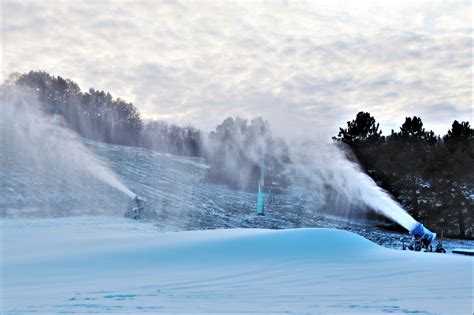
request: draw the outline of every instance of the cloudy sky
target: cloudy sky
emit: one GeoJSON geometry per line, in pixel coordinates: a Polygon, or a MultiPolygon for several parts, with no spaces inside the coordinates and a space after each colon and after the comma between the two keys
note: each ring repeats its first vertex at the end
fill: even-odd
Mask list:
{"type": "Polygon", "coordinates": [[[2,81],[12,72],[41,70],[75,80],[83,90],[92,87],[105,90],[136,105],[144,118],[162,119],[181,124],[191,124],[208,131],[228,116],[262,116],[270,121],[276,134],[309,132],[332,135],[359,111],[370,111],[380,123],[385,134],[399,127],[406,116],[420,115],[428,129],[444,134],[454,119],[472,121],[472,1],[433,2],[429,1],[319,1],[315,2],[269,1],[262,2],[250,1],[223,2],[211,1],[61,1],[15,2],[2,0],[2,81]]]}

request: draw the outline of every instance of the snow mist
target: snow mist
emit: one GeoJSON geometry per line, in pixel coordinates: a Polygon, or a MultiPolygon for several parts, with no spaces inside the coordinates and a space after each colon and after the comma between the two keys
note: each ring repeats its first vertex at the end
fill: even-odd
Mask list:
{"type": "Polygon", "coordinates": [[[385,191],[381,188],[366,174],[361,170],[358,164],[349,160],[343,150],[333,143],[306,143],[292,145],[290,153],[293,162],[292,171],[295,175],[304,179],[309,188],[323,193],[326,200],[326,207],[340,212],[343,208],[347,215],[352,211],[370,208],[390,219],[398,223],[409,231],[418,223],[385,191]]]}
{"type": "Polygon", "coordinates": [[[31,181],[39,180],[44,173],[51,169],[60,170],[47,180],[58,184],[59,188],[75,180],[77,182],[75,186],[69,188],[80,191],[88,188],[83,186],[88,184],[88,177],[93,177],[132,198],[135,194],[126,187],[112,170],[81,143],[76,134],[62,125],[62,121],[59,115],[45,115],[40,110],[40,105],[33,93],[14,86],[3,86],[0,95],[0,106],[2,110],[2,117],[0,121],[0,129],[2,133],[1,151],[6,152],[11,155],[6,159],[23,159],[30,170],[29,175],[31,181]]]}

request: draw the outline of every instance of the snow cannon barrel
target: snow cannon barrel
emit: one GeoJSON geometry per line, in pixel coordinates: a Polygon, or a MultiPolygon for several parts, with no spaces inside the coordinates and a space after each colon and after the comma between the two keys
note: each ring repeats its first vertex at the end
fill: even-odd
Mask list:
{"type": "Polygon", "coordinates": [[[433,242],[436,237],[436,233],[431,232],[420,223],[418,222],[412,230],[410,230],[410,234],[415,238],[417,239],[421,239],[421,240],[425,246],[429,245],[433,242]]]}

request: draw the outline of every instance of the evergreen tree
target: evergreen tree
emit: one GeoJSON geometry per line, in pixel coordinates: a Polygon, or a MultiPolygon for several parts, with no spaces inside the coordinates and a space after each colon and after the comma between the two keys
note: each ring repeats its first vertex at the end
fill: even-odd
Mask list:
{"type": "Polygon", "coordinates": [[[381,138],[382,131],[379,131],[379,123],[376,124],[375,118],[371,116],[368,112],[359,112],[357,115],[355,120],[349,121],[347,123],[347,128],[340,128],[340,131],[337,137],[333,137],[335,139],[351,145],[358,142],[369,140],[377,140],[381,138]]]}
{"type": "Polygon", "coordinates": [[[423,123],[420,117],[414,116],[412,117],[414,118],[407,117],[406,116],[405,121],[400,128],[400,134],[401,136],[406,138],[411,137],[420,137],[424,136],[425,132],[425,130],[423,127],[423,123]]]}
{"type": "Polygon", "coordinates": [[[474,131],[470,126],[469,122],[463,122],[459,123],[456,119],[452,125],[452,127],[447,133],[444,137],[445,140],[466,139],[470,139],[474,137],[474,131]]]}

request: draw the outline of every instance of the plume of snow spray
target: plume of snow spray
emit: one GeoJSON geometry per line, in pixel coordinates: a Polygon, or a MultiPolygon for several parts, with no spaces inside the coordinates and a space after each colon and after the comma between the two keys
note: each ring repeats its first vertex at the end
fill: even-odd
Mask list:
{"type": "Polygon", "coordinates": [[[304,177],[312,188],[324,194],[335,194],[333,199],[338,205],[328,205],[334,207],[341,207],[349,211],[354,208],[364,209],[368,207],[390,219],[398,223],[409,231],[413,229],[417,223],[390,195],[376,184],[368,175],[363,172],[357,164],[349,160],[346,155],[339,147],[332,143],[306,143],[299,145],[293,145],[291,148],[291,158],[293,162],[293,170],[297,176],[304,177]]]}
{"type": "MultiPolygon", "coordinates": [[[[81,143],[76,134],[70,130],[62,126],[60,118],[43,114],[40,110],[40,106],[32,93],[14,86],[2,86],[0,97],[0,106],[2,110],[2,117],[0,121],[0,129],[3,135],[2,151],[8,150],[16,156],[28,156],[34,159],[32,167],[38,171],[49,168],[59,168],[69,174],[87,174],[118,190],[132,198],[135,194],[123,184],[114,172],[110,170],[104,162],[97,157],[81,143]]],[[[61,177],[54,180],[60,181],[61,177]]],[[[62,175],[66,177],[67,173],[62,175]]]]}
{"type": "Polygon", "coordinates": [[[286,141],[270,141],[272,137],[269,128],[263,120],[252,120],[252,124],[257,126],[252,132],[248,132],[248,126],[245,120],[238,118],[234,120],[228,118],[215,129],[224,129],[231,137],[224,136],[224,139],[230,139],[230,148],[237,148],[231,153],[223,151],[221,147],[227,145],[225,141],[203,142],[210,156],[219,156],[224,162],[224,168],[231,173],[231,178],[241,182],[240,187],[244,187],[250,176],[249,172],[255,172],[255,168],[247,168],[247,173],[238,157],[243,153],[246,157],[244,164],[250,161],[255,165],[259,165],[262,149],[268,143],[273,143],[271,152],[266,152],[276,159],[281,159],[281,165],[286,164],[285,160],[290,160],[289,172],[295,181],[290,188],[290,192],[300,196],[300,200],[307,203],[305,209],[317,209],[321,204],[318,199],[310,198],[303,201],[300,194],[310,192],[321,197],[325,200],[325,209],[332,213],[351,215],[364,213],[359,211],[369,208],[400,224],[409,231],[413,229],[417,222],[385,191],[378,186],[370,177],[361,170],[357,163],[350,161],[343,150],[336,144],[318,140],[324,137],[316,137],[315,142],[303,142],[297,138],[289,139],[293,130],[287,130],[286,141]]]}

